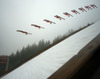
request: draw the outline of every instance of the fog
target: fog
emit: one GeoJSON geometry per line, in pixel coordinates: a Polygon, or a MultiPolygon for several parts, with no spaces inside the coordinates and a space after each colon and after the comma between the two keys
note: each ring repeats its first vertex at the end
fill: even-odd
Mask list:
{"type": "Polygon", "coordinates": [[[0,0],[0,37],[0,55],[11,55],[9,54],[14,53],[18,50],[22,49],[24,45],[25,48],[28,44],[30,45],[34,43],[38,44],[39,41],[43,39],[45,40],[49,40],[51,41],[57,36],[65,34],[69,29],[73,29],[74,30],[87,24],[92,22],[96,22],[96,21],[100,20],[100,1],[96,0],[85,0],[87,1],[81,0],[44,0],[0,0]],[[94,4],[99,8],[96,8],[92,10],[87,10],[87,12],[82,12],[78,10],[78,8],[83,7],[90,4],[94,4]],[[23,30],[32,33],[32,35],[26,35],[22,33],[16,32],[16,30],[23,30]],[[43,19],[48,19],[53,21],[57,23],[55,24],[50,24],[43,21],[43,19]],[[41,26],[45,28],[46,29],[39,29],[32,26],[30,25],[32,24],[36,24],[41,26]],[[58,15],[61,16],[66,19],[64,20],[60,20],[55,18],[54,15],[58,15]],[[67,12],[73,15],[73,17],[68,17],[63,14],[63,12],[67,12]],[[81,13],[76,15],[70,11],[74,9],[80,12],[81,13]]]}

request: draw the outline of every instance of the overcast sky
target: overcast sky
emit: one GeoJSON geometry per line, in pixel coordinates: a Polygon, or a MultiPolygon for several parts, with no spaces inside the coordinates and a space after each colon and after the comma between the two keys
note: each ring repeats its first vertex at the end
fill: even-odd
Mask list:
{"type": "Polygon", "coordinates": [[[46,42],[46,40],[50,40],[52,41],[55,37],[59,35],[63,35],[65,33],[70,29],[76,29],[85,25],[89,23],[99,21],[100,19],[100,1],[98,0],[0,0],[0,55],[9,55],[13,52],[17,52],[15,51],[18,50],[22,49],[23,45],[25,48],[28,44],[30,45],[34,43],[38,44],[39,40],[44,39],[46,42]],[[78,8],[83,7],[90,4],[94,4],[99,8],[96,8],[92,10],[87,10],[87,12],[82,12],[78,10],[78,8]],[[23,30],[32,33],[32,35],[26,35],[15,31],[18,30],[23,30]],[[43,21],[43,19],[48,19],[53,21],[57,23],[55,24],[50,24],[43,21]],[[31,26],[31,24],[36,24],[45,28],[46,29],[39,29],[31,26]],[[54,15],[58,15],[61,16],[66,19],[64,20],[60,20],[55,18],[54,15]],[[63,14],[63,12],[67,12],[73,15],[73,17],[68,17],[63,14]],[[70,11],[74,9],[80,12],[81,13],[76,15],[70,11]]]}

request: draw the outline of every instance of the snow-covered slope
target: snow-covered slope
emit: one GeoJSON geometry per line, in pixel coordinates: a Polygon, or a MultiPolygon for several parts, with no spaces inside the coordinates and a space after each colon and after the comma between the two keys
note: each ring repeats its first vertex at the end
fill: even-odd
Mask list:
{"type": "Polygon", "coordinates": [[[73,56],[79,52],[80,50],[81,49],[88,43],[96,36],[100,33],[100,21],[83,30],[74,35],[63,41],[51,48],[34,58],[23,65],[16,69],[10,73],[1,78],[2,79],[46,79],[58,69],[73,56]]]}

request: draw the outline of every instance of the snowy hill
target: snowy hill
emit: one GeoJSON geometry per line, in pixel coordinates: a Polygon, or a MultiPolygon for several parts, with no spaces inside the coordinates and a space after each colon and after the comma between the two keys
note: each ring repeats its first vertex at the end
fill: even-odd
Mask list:
{"type": "Polygon", "coordinates": [[[83,30],[63,41],[53,47],[49,49],[43,53],[34,58],[23,65],[16,69],[10,73],[1,78],[2,79],[46,79],[57,70],[72,57],[75,55],[88,43],[96,36],[100,33],[100,21],[83,30]]]}

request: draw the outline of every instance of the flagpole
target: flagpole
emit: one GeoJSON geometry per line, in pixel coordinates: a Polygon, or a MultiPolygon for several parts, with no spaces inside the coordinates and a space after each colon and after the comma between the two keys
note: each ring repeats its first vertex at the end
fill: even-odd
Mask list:
{"type": "Polygon", "coordinates": [[[6,66],[5,71],[9,70],[8,69],[9,63],[9,57],[8,57],[6,66]]]}

